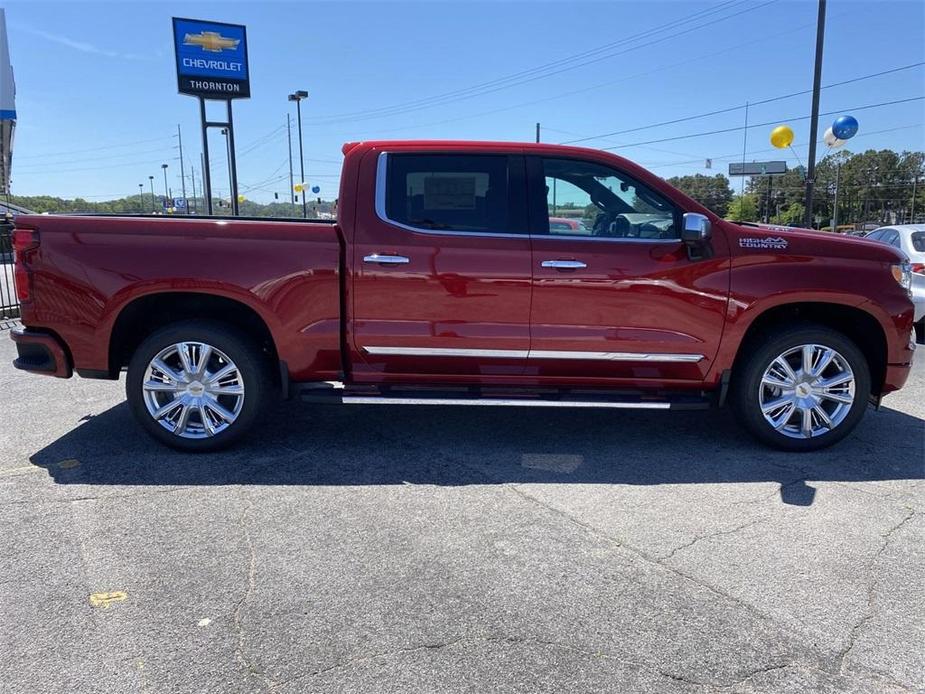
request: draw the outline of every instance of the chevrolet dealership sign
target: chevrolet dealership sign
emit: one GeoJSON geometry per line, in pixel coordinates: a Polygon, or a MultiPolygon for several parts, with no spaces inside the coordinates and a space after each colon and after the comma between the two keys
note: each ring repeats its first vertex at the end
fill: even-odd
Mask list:
{"type": "Polygon", "coordinates": [[[178,88],[179,93],[215,99],[250,98],[245,26],[180,18],[173,18],[173,28],[177,68],[178,88]]]}

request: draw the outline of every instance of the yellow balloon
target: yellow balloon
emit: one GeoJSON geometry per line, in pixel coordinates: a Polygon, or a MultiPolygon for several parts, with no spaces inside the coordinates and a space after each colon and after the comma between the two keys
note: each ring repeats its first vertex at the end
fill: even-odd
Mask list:
{"type": "Polygon", "coordinates": [[[237,199],[239,203],[243,203],[245,201],[245,197],[243,194],[239,194],[237,199]]]}
{"type": "Polygon", "coordinates": [[[304,190],[304,186],[301,184],[295,184],[294,187],[294,191],[298,193],[300,193],[304,190]]]}
{"type": "Polygon", "coordinates": [[[786,148],[790,146],[794,139],[794,132],[788,125],[781,125],[772,130],[770,138],[771,144],[776,148],[786,148]]]}

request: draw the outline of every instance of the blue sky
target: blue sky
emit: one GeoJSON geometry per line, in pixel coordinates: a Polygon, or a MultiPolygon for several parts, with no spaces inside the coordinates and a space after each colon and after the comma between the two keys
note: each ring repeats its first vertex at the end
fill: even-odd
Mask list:
{"type": "MultiPolygon", "coordinates": [[[[247,198],[264,202],[288,196],[288,166],[285,124],[288,92],[303,88],[312,95],[303,105],[306,177],[327,198],[336,197],[341,145],[347,140],[417,138],[533,140],[535,122],[541,121],[543,141],[558,142],[638,128],[811,88],[816,8],[815,1],[728,0],[724,2],[399,2],[45,3],[33,1],[5,3],[17,92],[18,123],[12,173],[14,194],[51,194],[100,200],[132,194],[154,174],[156,192],[164,190],[161,163],[169,163],[169,186],[180,190],[175,131],[181,124],[186,162],[198,168],[201,145],[197,100],[177,94],[171,34],[172,15],[247,24],[252,99],[234,102],[239,180],[247,198]],[[609,48],[511,80],[496,81],[603,47],[609,48]]],[[[823,84],[831,84],[925,61],[925,5],[917,0],[864,2],[829,0],[823,84]]],[[[726,172],[729,161],[742,158],[743,131],[693,137],[697,133],[743,126],[743,108],[725,113],[581,142],[590,147],[610,147],[665,177],[681,174],[726,172]],[[712,172],[703,167],[706,158],[714,159],[712,172]]],[[[862,106],[925,95],[925,71],[921,66],[822,91],[821,110],[854,113],[862,128],[849,148],[924,149],[925,101],[859,110],[862,106]]],[[[805,162],[809,124],[810,96],[806,94],[749,108],[750,123],[790,122],[796,132],[796,151],[805,162]]],[[[769,150],[769,125],[747,130],[748,160],[782,158],[797,164],[792,154],[769,150]]],[[[222,139],[217,132],[211,138],[214,191],[228,194],[222,139]]],[[[823,116],[820,133],[835,116],[823,116]]]]}

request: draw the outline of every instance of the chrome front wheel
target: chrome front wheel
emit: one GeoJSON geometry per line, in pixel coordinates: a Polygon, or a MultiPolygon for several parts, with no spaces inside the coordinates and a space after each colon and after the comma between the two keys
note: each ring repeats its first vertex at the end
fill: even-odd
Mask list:
{"type": "Polygon", "coordinates": [[[832,431],[842,423],[850,411],[855,400],[855,375],[847,359],[833,348],[818,344],[804,344],[790,348],[773,359],[762,375],[759,391],[759,404],[764,418],[775,430],[788,437],[800,439],[809,439],[832,431]]]}
{"type": "Polygon", "coordinates": [[[245,383],[242,371],[227,354],[213,345],[200,341],[182,341],[173,343],[162,349],[148,362],[142,382],[143,400],[148,413],[158,425],[175,436],[185,439],[202,439],[214,437],[227,429],[237,421],[245,402],[245,383]]]}
{"type": "Polygon", "coordinates": [[[828,326],[805,324],[789,328],[769,329],[762,338],[753,337],[745,343],[732,375],[729,397],[737,418],[754,436],[769,445],[788,451],[813,451],[832,445],[847,436],[863,417],[871,394],[871,369],[868,358],[855,341],[828,326]]]}

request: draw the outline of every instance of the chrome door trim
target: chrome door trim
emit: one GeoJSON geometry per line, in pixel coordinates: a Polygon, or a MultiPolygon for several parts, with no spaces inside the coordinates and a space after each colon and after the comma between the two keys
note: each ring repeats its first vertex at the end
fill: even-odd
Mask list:
{"type": "Polygon", "coordinates": [[[413,356],[451,357],[511,358],[516,359],[524,359],[529,355],[527,350],[472,349],[452,348],[431,348],[401,347],[367,346],[362,349],[370,355],[413,356]]]}
{"type": "Polygon", "coordinates": [[[575,260],[553,259],[548,260],[541,261],[541,267],[545,268],[566,269],[580,269],[587,268],[587,264],[581,261],[575,260]]]}
{"type": "Polygon", "coordinates": [[[603,352],[556,350],[530,350],[528,359],[562,359],[585,360],[614,361],[638,361],[679,363],[696,363],[706,358],[701,354],[668,354],[621,352],[603,352]]]}
{"type": "Polygon", "coordinates": [[[355,396],[347,395],[342,398],[342,404],[350,404],[423,405],[480,406],[512,406],[531,407],[633,409],[652,409],[665,410],[670,409],[670,402],[626,402],[547,400],[503,399],[486,398],[482,399],[466,398],[430,398],[366,396],[355,396]]]}
{"type": "Polygon", "coordinates": [[[615,361],[635,361],[677,363],[696,363],[706,358],[703,354],[667,354],[620,352],[601,352],[558,350],[518,350],[408,347],[366,346],[362,350],[370,355],[393,356],[456,357],[480,358],[535,359],[557,359],[615,361]]]}
{"type": "Polygon", "coordinates": [[[410,259],[406,256],[385,254],[374,253],[369,255],[364,256],[363,260],[367,263],[390,264],[406,264],[410,263],[410,259]]]}
{"type": "Polygon", "coordinates": [[[399,228],[419,234],[442,236],[504,238],[528,239],[529,235],[525,233],[493,232],[469,232],[425,229],[411,226],[388,218],[386,211],[387,168],[389,152],[379,152],[377,163],[375,194],[375,212],[380,221],[399,228]]]}
{"type": "Polygon", "coordinates": [[[678,244],[682,243],[681,238],[661,239],[650,239],[627,237],[607,237],[576,234],[531,234],[530,238],[535,239],[582,241],[620,243],[651,244],[678,244]]]}

